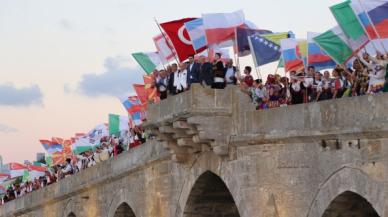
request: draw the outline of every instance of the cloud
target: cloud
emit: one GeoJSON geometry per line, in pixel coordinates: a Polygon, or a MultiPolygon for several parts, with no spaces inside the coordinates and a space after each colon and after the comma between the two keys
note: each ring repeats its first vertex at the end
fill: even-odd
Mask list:
{"type": "Polygon", "coordinates": [[[13,133],[18,131],[18,130],[14,128],[0,123],[0,133],[13,133]]]}
{"type": "MultiPolygon", "coordinates": [[[[110,57],[105,59],[104,64],[105,69],[103,73],[91,73],[83,75],[81,80],[76,87],[76,91],[82,94],[90,97],[105,96],[115,96],[117,97],[132,91],[133,93],[132,84],[137,83],[144,83],[141,74],[142,70],[138,68],[132,68],[126,65],[130,63],[130,60],[131,59],[119,56],[117,57],[110,57]]],[[[65,84],[64,88],[65,92],[69,92],[69,86],[65,84]]]]}
{"type": "Polygon", "coordinates": [[[11,84],[0,84],[0,106],[20,106],[39,105],[43,105],[43,95],[39,86],[37,85],[32,85],[29,87],[17,88],[11,84]]]}
{"type": "Polygon", "coordinates": [[[73,26],[71,24],[69,20],[65,19],[61,19],[59,22],[60,27],[61,27],[66,30],[70,31],[73,30],[73,26]]]}

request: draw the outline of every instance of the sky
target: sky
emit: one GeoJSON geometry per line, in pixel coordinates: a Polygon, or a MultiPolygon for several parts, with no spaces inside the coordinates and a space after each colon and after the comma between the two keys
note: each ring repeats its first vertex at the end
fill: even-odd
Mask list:
{"type": "MultiPolygon", "coordinates": [[[[87,132],[100,123],[107,123],[109,113],[126,115],[125,111],[117,97],[132,93],[131,84],[142,83],[142,71],[130,56],[131,53],[141,51],[156,51],[151,38],[159,33],[154,18],[162,22],[188,17],[200,17],[202,13],[210,13],[231,12],[242,9],[247,19],[253,22],[260,28],[280,32],[292,30],[298,38],[305,38],[307,31],[322,32],[336,25],[328,7],[341,1],[334,0],[269,0],[228,0],[216,1],[202,0],[188,1],[171,0],[155,1],[145,0],[141,1],[123,0],[69,0],[65,1],[53,0],[0,0],[0,152],[5,162],[22,162],[26,160],[34,160],[37,152],[45,152],[38,140],[54,137],[69,138],[79,132],[87,132]]],[[[261,71],[274,71],[274,66],[266,66],[261,71]]],[[[244,64],[252,64],[251,60],[243,60],[244,64]]]]}

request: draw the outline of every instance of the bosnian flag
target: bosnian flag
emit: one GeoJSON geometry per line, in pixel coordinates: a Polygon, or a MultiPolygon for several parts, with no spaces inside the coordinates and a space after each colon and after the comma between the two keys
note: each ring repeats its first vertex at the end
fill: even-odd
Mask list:
{"type": "Polygon", "coordinates": [[[24,171],[28,169],[26,165],[21,164],[17,163],[10,163],[10,174],[11,178],[20,177],[24,175],[24,171]]]}
{"type": "Polygon", "coordinates": [[[203,49],[206,48],[207,44],[206,36],[203,21],[203,19],[199,18],[187,22],[184,24],[191,40],[192,44],[193,47],[196,52],[200,52],[202,48],[203,49]]]}
{"type": "Polygon", "coordinates": [[[44,148],[47,152],[47,153],[51,155],[52,154],[55,152],[59,152],[63,150],[63,148],[62,143],[61,145],[59,141],[42,140],[40,140],[40,142],[44,148]]]}
{"type": "Polygon", "coordinates": [[[306,65],[310,66],[314,66],[317,71],[318,71],[329,68],[335,68],[336,64],[337,63],[319,47],[312,39],[320,34],[318,33],[307,32],[308,48],[308,56],[307,58],[308,64],[306,65]]]}
{"type": "Polygon", "coordinates": [[[388,0],[369,0],[367,1],[352,1],[351,5],[353,9],[358,16],[362,24],[365,28],[370,38],[371,39],[375,39],[379,38],[378,35],[382,38],[388,38],[388,0]]]}
{"type": "Polygon", "coordinates": [[[8,174],[0,174],[0,184],[4,182],[11,177],[10,176],[9,174],[8,174]]]}
{"type": "Polygon", "coordinates": [[[286,72],[293,71],[299,71],[303,69],[304,68],[304,64],[300,51],[298,43],[299,42],[295,39],[290,38],[286,39],[282,39],[281,42],[281,47],[282,55],[285,67],[286,72]]]}
{"type": "Polygon", "coordinates": [[[46,167],[45,169],[45,167],[30,165],[28,165],[29,176],[29,180],[31,181],[36,179],[39,179],[39,177],[45,176],[46,167]]]}
{"type": "Polygon", "coordinates": [[[168,41],[165,39],[169,36],[160,34],[153,38],[155,45],[160,56],[161,60],[163,63],[167,63],[170,61],[174,60],[175,55],[176,53],[170,41],[168,41]]]}
{"type": "Polygon", "coordinates": [[[232,13],[224,13],[202,14],[203,21],[207,42],[208,46],[212,45],[221,44],[228,41],[235,39],[235,28],[241,26],[245,26],[245,17],[243,11],[240,10],[232,13]]]}

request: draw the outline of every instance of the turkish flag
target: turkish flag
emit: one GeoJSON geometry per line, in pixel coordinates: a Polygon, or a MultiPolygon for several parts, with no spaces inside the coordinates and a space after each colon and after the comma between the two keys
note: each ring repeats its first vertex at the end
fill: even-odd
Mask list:
{"type": "MultiPolygon", "coordinates": [[[[188,33],[185,27],[184,23],[188,22],[197,18],[186,18],[178,20],[177,20],[159,24],[163,29],[171,41],[177,53],[178,57],[180,61],[185,61],[190,55],[194,55],[196,53],[193,47],[188,33]]],[[[201,49],[198,53],[202,51],[201,49]]],[[[205,49],[204,47],[203,50],[205,49]]]]}

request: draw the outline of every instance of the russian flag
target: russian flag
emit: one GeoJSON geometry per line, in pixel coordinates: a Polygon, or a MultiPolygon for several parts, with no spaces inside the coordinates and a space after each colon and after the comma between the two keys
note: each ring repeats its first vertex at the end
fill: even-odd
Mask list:
{"type": "Polygon", "coordinates": [[[201,50],[202,49],[206,48],[207,44],[206,36],[203,21],[203,19],[199,18],[185,23],[185,27],[188,32],[190,38],[192,42],[192,45],[195,51],[197,52],[201,50]]]}
{"type": "Polygon", "coordinates": [[[289,39],[282,39],[281,42],[281,46],[282,56],[284,61],[285,69],[287,72],[292,71],[298,71],[303,69],[304,67],[304,63],[303,59],[302,59],[297,40],[292,38],[287,38],[289,39]]]}
{"type": "Polygon", "coordinates": [[[335,68],[336,64],[334,60],[321,49],[313,40],[313,38],[321,34],[317,33],[308,32],[307,34],[308,46],[308,56],[307,60],[308,62],[307,66],[314,66],[317,71],[330,68],[335,68]]]}
{"type": "Polygon", "coordinates": [[[351,2],[351,6],[356,14],[357,14],[359,19],[361,23],[364,27],[370,39],[375,39],[379,38],[378,35],[382,38],[388,38],[388,0],[370,0],[366,1],[362,1],[362,3],[358,1],[351,2]]]}

